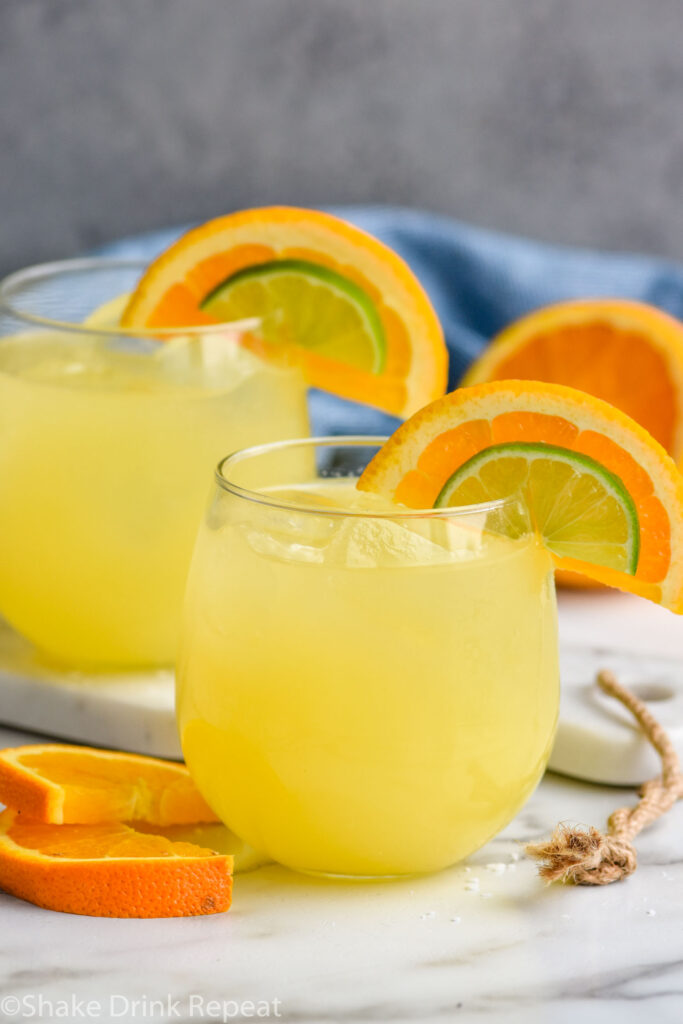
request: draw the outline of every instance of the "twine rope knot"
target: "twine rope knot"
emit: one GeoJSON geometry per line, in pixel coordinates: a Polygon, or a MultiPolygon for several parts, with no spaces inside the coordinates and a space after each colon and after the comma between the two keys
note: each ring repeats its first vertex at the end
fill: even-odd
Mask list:
{"type": "Polygon", "coordinates": [[[539,875],[548,882],[560,881],[582,885],[602,885],[621,880],[636,871],[637,855],[632,841],[639,832],[671,809],[683,793],[683,779],[678,758],[669,737],[641,700],[621,685],[610,671],[604,670],[597,675],[597,683],[604,693],[617,699],[631,712],[660,756],[662,764],[661,776],[646,782],[639,790],[640,799],[637,805],[619,808],[609,817],[607,831],[603,833],[593,827],[587,829],[559,824],[548,841],[526,845],[527,854],[539,862],[539,875]]]}

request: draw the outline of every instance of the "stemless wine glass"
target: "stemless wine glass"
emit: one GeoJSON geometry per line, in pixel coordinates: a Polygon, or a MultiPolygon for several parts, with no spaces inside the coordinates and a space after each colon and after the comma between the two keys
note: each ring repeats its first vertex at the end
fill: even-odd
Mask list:
{"type": "Polygon", "coordinates": [[[550,558],[532,532],[512,539],[524,517],[518,499],[485,505],[414,512],[357,492],[355,480],[384,439],[351,437],[312,439],[254,447],[228,457],[219,465],[214,499],[200,531],[188,583],[177,687],[179,725],[185,760],[206,800],[233,831],[280,863],[301,871],[342,876],[391,876],[432,871],[454,863],[482,845],[511,819],[543,774],[554,734],[559,699],[555,596],[550,558]]]}
{"type": "Polygon", "coordinates": [[[0,286],[0,613],[18,630],[54,659],[74,666],[146,666],[171,664],[175,657],[183,590],[193,544],[207,496],[207,475],[227,448],[307,433],[306,386],[298,369],[266,364],[243,345],[249,324],[153,331],[125,330],[117,326],[127,298],[145,268],[140,262],[87,259],[39,266],[11,275],[0,286]]]}

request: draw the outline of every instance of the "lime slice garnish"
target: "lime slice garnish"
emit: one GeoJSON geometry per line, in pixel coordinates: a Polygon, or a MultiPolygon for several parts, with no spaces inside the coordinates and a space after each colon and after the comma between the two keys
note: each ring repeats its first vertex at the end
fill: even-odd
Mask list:
{"type": "Polygon", "coordinates": [[[481,451],[459,467],[443,487],[435,503],[436,508],[473,504],[521,494],[525,499],[533,525],[551,551],[559,557],[576,559],[635,575],[638,564],[640,533],[638,516],[635,503],[619,478],[590,457],[559,447],[538,443],[518,443],[497,444],[481,451]]]}
{"type": "Polygon", "coordinates": [[[221,321],[232,321],[252,317],[261,317],[263,339],[272,344],[299,346],[364,371],[380,373],[385,365],[386,345],[382,323],[374,303],[362,288],[349,279],[323,266],[302,260],[281,260],[258,264],[237,272],[219,285],[202,301],[201,308],[221,321]]]}

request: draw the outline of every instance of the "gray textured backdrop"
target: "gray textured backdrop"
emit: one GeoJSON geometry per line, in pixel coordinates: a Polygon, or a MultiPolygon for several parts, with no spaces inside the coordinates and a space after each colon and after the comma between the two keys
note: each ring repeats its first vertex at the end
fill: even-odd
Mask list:
{"type": "Polygon", "coordinates": [[[489,226],[554,240],[683,256],[683,0],[0,0],[0,270],[72,252],[121,235],[178,221],[212,216],[235,206],[280,201],[308,204],[368,200],[424,206],[489,226]]]}

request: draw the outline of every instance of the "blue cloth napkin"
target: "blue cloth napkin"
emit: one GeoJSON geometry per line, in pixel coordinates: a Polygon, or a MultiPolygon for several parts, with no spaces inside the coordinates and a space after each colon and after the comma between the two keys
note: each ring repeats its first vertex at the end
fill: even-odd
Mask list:
{"type": "MultiPolygon", "coordinates": [[[[683,267],[671,262],[638,255],[606,253],[549,245],[479,229],[449,218],[416,210],[379,206],[334,207],[330,210],[377,236],[405,258],[426,288],[443,324],[450,355],[450,388],[455,386],[469,364],[502,327],[533,308],[564,299],[602,295],[626,297],[646,301],[683,319],[683,267]]],[[[391,433],[399,422],[392,417],[321,392],[311,392],[312,427],[315,434],[391,433]]],[[[187,226],[124,239],[97,250],[109,256],[150,259],[170,244],[187,226]]]]}

